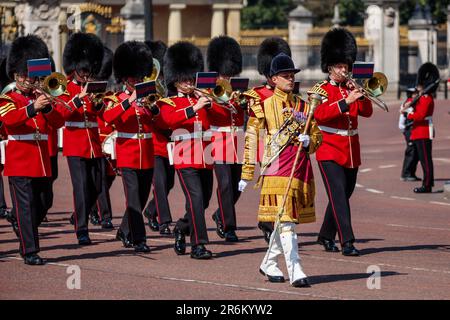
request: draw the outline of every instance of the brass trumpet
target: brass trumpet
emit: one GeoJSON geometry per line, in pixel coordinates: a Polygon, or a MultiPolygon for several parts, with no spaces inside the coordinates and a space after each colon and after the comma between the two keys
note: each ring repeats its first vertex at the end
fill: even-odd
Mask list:
{"type": "Polygon", "coordinates": [[[357,89],[362,91],[363,95],[374,103],[383,110],[387,112],[389,111],[387,106],[385,102],[378,98],[380,96],[385,93],[388,85],[388,80],[384,73],[378,72],[374,72],[372,78],[367,79],[363,82],[363,86],[359,85],[349,74],[343,73],[341,74],[357,89]]]}

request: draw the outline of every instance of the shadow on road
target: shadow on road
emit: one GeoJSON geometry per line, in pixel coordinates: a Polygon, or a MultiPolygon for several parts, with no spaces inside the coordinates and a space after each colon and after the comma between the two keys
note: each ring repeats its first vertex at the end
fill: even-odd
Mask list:
{"type": "Polygon", "coordinates": [[[371,248],[361,249],[360,251],[361,255],[365,255],[383,252],[389,252],[410,251],[431,250],[450,250],[450,245],[441,245],[437,244],[439,245],[421,245],[407,246],[389,247],[371,248]]]}
{"type": "MultiPolygon", "coordinates": [[[[336,282],[343,281],[348,281],[362,279],[367,279],[372,275],[368,273],[353,273],[351,274],[341,274],[325,275],[309,276],[308,279],[312,285],[317,284],[336,282]]],[[[392,271],[383,271],[380,275],[381,277],[396,276],[403,275],[407,275],[407,273],[400,273],[392,271]]]]}

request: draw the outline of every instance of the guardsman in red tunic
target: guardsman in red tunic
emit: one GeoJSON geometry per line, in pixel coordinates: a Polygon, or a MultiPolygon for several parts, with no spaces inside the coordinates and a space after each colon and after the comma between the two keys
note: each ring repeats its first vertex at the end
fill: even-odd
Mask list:
{"type": "Polygon", "coordinates": [[[174,165],[180,181],[186,200],[186,215],[177,221],[174,231],[175,237],[175,252],[180,255],[185,254],[186,247],[185,236],[190,234],[191,242],[191,258],[198,259],[208,259],[212,257],[211,251],[207,250],[205,246],[208,240],[205,218],[205,210],[208,206],[212,193],[213,179],[212,168],[213,162],[206,152],[209,148],[211,137],[209,118],[209,113],[220,112],[225,116],[224,108],[218,107],[215,103],[211,103],[207,97],[197,95],[193,88],[196,73],[203,71],[203,57],[199,48],[188,42],[178,42],[167,50],[164,63],[164,74],[169,91],[177,92],[176,96],[159,100],[158,104],[161,113],[158,120],[158,126],[173,130],[172,138],[175,142],[174,153],[174,165]]]}
{"type": "Polygon", "coordinates": [[[91,95],[86,92],[86,83],[101,70],[104,48],[101,40],[93,34],[75,33],[69,39],[64,49],[63,58],[64,71],[70,80],[67,86],[67,94],[61,95],[75,111],[69,112],[62,108],[63,115],[65,119],[65,126],[63,132],[63,154],[67,159],[73,188],[74,206],[74,223],[79,245],[90,245],[91,241],[89,237],[88,224],[89,214],[101,190],[101,162],[102,154],[98,129],[97,117],[102,111],[103,104],[94,105],[91,100],[91,95]]]}
{"type": "Polygon", "coordinates": [[[361,163],[358,130],[358,116],[370,117],[373,111],[371,101],[363,96],[360,90],[349,87],[343,73],[348,73],[356,59],[357,49],[356,42],[352,34],[344,28],[331,29],[323,38],[321,50],[321,63],[322,71],[329,74],[328,80],[315,84],[326,96],[323,103],[316,108],[314,115],[323,136],[323,141],[316,153],[316,157],[323,179],[329,200],[324,219],[317,241],[324,246],[326,251],[335,252],[339,251],[334,241],[337,232],[342,248],[342,254],[348,256],[356,256],[360,254],[353,244],[355,240],[351,223],[349,200],[355,188],[358,169],[361,163]]]}
{"type": "MultiPolygon", "coordinates": [[[[175,173],[174,166],[170,163],[167,146],[170,141],[171,130],[161,129],[155,126],[153,134],[154,153],[155,157],[154,172],[152,186],[153,184],[153,197],[149,202],[143,213],[147,217],[150,230],[157,231],[162,235],[171,235],[171,231],[169,226],[172,221],[172,217],[168,197],[169,192],[174,187],[175,173]]],[[[157,80],[159,83],[159,93],[165,97],[164,75],[162,68],[164,64],[164,57],[167,47],[162,41],[146,41],[147,46],[151,49],[153,57],[159,62],[161,69],[157,80]]]]}
{"type": "MultiPolygon", "coordinates": [[[[245,93],[248,99],[249,103],[248,109],[249,115],[248,123],[251,125],[246,128],[245,140],[250,140],[250,145],[258,145],[255,154],[249,154],[250,158],[243,158],[242,174],[239,189],[242,192],[249,181],[253,180],[253,175],[255,168],[257,162],[261,162],[264,143],[258,132],[254,132],[253,128],[259,127],[257,124],[260,120],[263,114],[255,114],[252,109],[258,109],[260,105],[263,111],[264,101],[273,95],[275,85],[272,81],[270,75],[270,68],[272,59],[280,53],[284,53],[291,58],[291,51],[289,45],[284,39],[276,37],[272,37],[264,40],[260,46],[257,55],[257,64],[259,74],[265,77],[266,81],[264,85],[254,88],[245,93]]],[[[270,236],[273,230],[273,223],[269,222],[259,222],[258,227],[263,233],[265,241],[269,243],[270,236]]]]}
{"type": "Polygon", "coordinates": [[[417,87],[420,97],[416,105],[410,107],[408,103],[404,105],[408,110],[407,120],[408,119],[413,121],[410,140],[414,142],[423,171],[422,187],[413,188],[415,193],[431,193],[434,185],[434,179],[432,153],[432,141],[435,134],[432,119],[434,108],[434,100],[432,96],[437,89],[439,84],[432,86],[439,77],[439,72],[436,66],[431,63],[425,63],[419,68],[417,78],[417,87]],[[424,93],[425,88],[430,89],[424,93]]]}
{"type": "MultiPolygon", "coordinates": [[[[212,217],[216,224],[216,231],[219,236],[229,242],[237,242],[238,238],[235,232],[237,227],[235,205],[239,198],[241,193],[238,189],[242,168],[238,158],[243,154],[243,148],[238,150],[238,136],[243,136],[244,132],[243,128],[244,122],[245,111],[236,100],[230,99],[230,103],[233,103],[234,111],[229,110],[227,116],[223,117],[220,113],[210,113],[210,119],[211,129],[213,136],[212,140],[214,153],[214,170],[217,181],[217,196],[219,207],[214,213],[212,217]]],[[[223,79],[229,82],[231,77],[239,75],[242,70],[242,56],[241,49],[237,41],[230,37],[226,36],[220,36],[212,39],[208,46],[207,53],[207,63],[209,71],[213,71],[219,73],[219,79],[223,79]]]]}
{"type": "Polygon", "coordinates": [[[51,166],[48,148],[48,137],[50,125],[56,127],[63,125],[63,119],[59,112],[50,104],[51,102],[47,95],[38,93],[30,84],[37,84],[37,78],[28,78],[27,61],[31,59],[49,58],[49,54],[46,44],[38,37],[30,35],[25,37],[19,37],[13,43],[9,52],[7,64],[7,72],[10,78],[16,80],[16,88],[0,97],[0,119],[3,123],[8,134],[8,143],[6,147],[5,169],[4,174],[9,177],[11,196],[18,228],[17,232],[20,243],[19,251],[26,264],[35,265],[40,265],[46,262],[38,256],[39,249],[38,227],[46,213],[46,205],[44,196],[48,191],[48,179],[51,175],[51,166]]]}
{"type": "Polygon", "coordinates": [[[120,227],[117,233],[117,239],[122,241],[125,247],[134,246],[136,252],[149,252],[150,250],[146,243],[145,225],[142,213],[144,209],[150,193],[154,163],[152,135],[154,114],[160,111],[156,108],[145,104],[140,100],[136,99],[135,85],[142,82],[145,77],[151,74],[153,63],[153,58],[150,50],[143,42],[129,41],[122,44],[116,49],[113,60],[114,74],[118,82],[124,83],[125,90],[105,99],[108,103],[103,117],[108,123],[114,125],[117,131],[116,147],[117,159],[117,166],[121,171],[126,200],[126,210],[120,227]]]}
{"type": "MultiPolygon", "coordinates": [[[[115,160],[110,159],[110,155],[104,154],[101,160],[102,189],[97,199],[96,203],[92,208],[90,214],[90,222],[95,225],[101,224],[102,229],[113,229],[112,218],[112,209],[109,191],[116,176],[115,167],[115,160]]],[[[104,48],[104,53],[101,70],[98,74],[94,76],[94,81],[108,81],[112,73],[112,67],[113,53],[106,45],[104,48]]],[[[103,120],[102,113],[97,118],[100,141],[102,145],[107,136],[115,130],[113,127],[103,120]]]]}

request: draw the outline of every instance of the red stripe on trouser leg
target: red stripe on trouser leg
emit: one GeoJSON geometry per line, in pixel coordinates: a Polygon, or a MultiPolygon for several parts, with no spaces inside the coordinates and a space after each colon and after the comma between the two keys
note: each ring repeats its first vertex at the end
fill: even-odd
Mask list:
{"type": "Polygon", "coordinates": [[[327,187],[329,198],[329,200],[332,206],[333,215],[334,215],[337,228],[339,233],[340,239],[342,242],[343,237],[342,233],[338,219],[335,209],[332,195],[331,190],[326,173],[325,172],[320,161],[318,163],[322,173],[325,178],[325,180],[327,187]]]}
{"type": "Polygon", "coordinates": [[[422,140],[423,152],[425,162],[425,166],[424,171],[426,171],[426,175],[427,179],[424,181],[424,185],[427,186],[431,185],[430,184],[429,181],[430,177],[429,168],[428,160],[425,143],[425,140],[422,140]]]}
{"type": "Polygon", "coordinates": [[[195,218],[193,210],[192,201],[190,194],[187,188],[181,173],[178,169],[177,171],[182,185],[186,191],[186,193],[188,197],[190,205],[192,219],[194,231],[195,238],[196,240],[196,245],[198,242],[198,237],[196,227],[195,218]]]}
{"type": "Polygon", "coordinates": [[[12,184],[14,196],[15,199],[14,199],[16,207],[16,216],[19,229],[20,238],[21,244],[22,242],[22,247],[23,255],[25,255],[25,244],[23,238],[21,226],[20,221],[19,212],[19,208],[17,199],[15,186],[12,184]]]}

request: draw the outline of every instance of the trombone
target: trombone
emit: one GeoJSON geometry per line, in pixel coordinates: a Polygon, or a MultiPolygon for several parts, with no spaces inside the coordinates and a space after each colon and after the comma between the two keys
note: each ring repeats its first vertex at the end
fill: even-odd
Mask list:
{"type": "Polygon", "coordinates": [[[66,90],[67,86],[67,78],[62,74],[57,72],[53,72],[37,84],[38,85],[25,83],[23,85],[28,88],[38,90],[43,93],[47,97],[48,97],[51,102],[57,104],[61,104],[69,110],[72,111],[71,107],[63,100],[59,96],[63,94],[66,90]]]}
{"type": "Polygon", "coordinates": [[[236,115],[237,111],[230,101],[233,93],[232,88],[230,82],[224,79],[219,79],[216,81],[216,85],[211,92],[197,88],[193,86],[189,86],[188,89],[196,91],[209,98],[213,100],[220,106],[230,111],[236,115]]]}
{"type": "Polygon", "coordinates": [[[358,90],[362,91],[363,95],[373,102],[379,107],[383,110],[387,112],[389,111],[387,106],[385,102],[378,98],[380,96],[385,93],[388,85],[388,80],[384,73],[378,72],[374,72],[372,78],[364,80],[363,85],[359,85],[348,73],[341,73],[346,79],[348,81],[358,90]]]}

